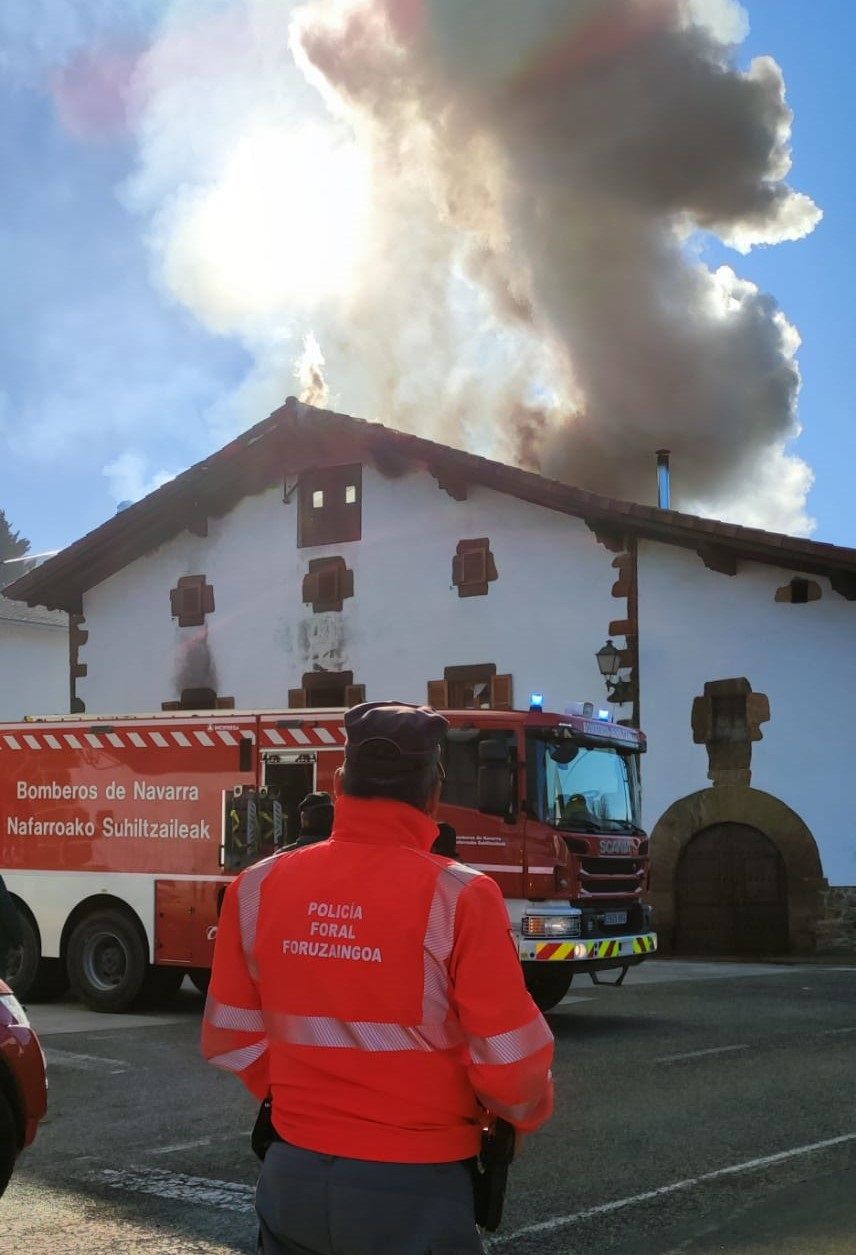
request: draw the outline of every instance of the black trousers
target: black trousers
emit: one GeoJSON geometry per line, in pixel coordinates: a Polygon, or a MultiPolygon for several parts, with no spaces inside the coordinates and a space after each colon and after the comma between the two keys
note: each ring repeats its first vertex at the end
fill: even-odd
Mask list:
{"type": "Polygon", "coordinates": [[[275,1142],[266,1153],[258,1186],[256,1202],[264,1255],[481,1255],[483,1248],[474,1220],[471,1172],[467,1164],[459,1162],[436,1164],[402,1164],[348,1159],[300,1149],[284,1142],[275,1142]]]}

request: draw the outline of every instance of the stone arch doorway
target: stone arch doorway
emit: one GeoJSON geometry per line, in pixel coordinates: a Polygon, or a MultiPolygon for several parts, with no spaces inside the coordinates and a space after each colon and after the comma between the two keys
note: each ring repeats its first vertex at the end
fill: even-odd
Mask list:
{"type": "Polygon", "coordinates": [[[789,952],[787,878],[784,860],[774,843],[757,829],[744,824],[729,822],[715,824],[691,837],[680,852],[675,874],[675,953],[691,955],[780,955],[789,952]]]}
{"type": "MultiPolygon", "coordinates": [[[[823,875],[817,846],[811,832],[796,813],[776,797],[750,787],[736,784],[718,786],[694,793],[673,803],[653,828],[650,847],[651,869],[649,899],[655,910],[655,924],[662,952],[674,952],[676,939],[676,904],[679,865],[683,851],[697,838],[720,825],[757,831],[780,858],[783,870],[787,936],[786,954],[811,954],[817,949],[817,927],[823,916],[823,893],[828,887],[823,875]]],[[[736,837],[733,832],[725,839],[742,840],[747,850],[764,851],[767,872],[756,866],[758,874],[771,875],[772,860],[766,848],[750,837],[736,837]]],[[[704,843],[696,848],[699,859],[705,850],[704,843]]],[[[754,870],[749,866],[750,880],[754,870]]]]}

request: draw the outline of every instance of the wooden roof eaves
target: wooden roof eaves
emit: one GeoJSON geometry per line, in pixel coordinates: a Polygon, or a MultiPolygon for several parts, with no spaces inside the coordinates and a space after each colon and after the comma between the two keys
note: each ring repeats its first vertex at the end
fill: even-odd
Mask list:
{"type": "Polygon", "coordinates": [[[360,451],[379,458],[393,453],[405,463],[453,477],[456,483],[477,484],[603,528],[694,550],[713,545],[745,559],[828,577],[836,573],[856,573],[856,550],[748,528],[606,497],[373,422],[304,405],[292,397],[280,408],[240,436],[19,579],[4,591],[14,599],[80,614],[81,594],[188,527],[192,518],[222,516],[242,498],[331,456],[356,456],[360,451]],[[294,440],[313,442],[311,458],[293,448],[294,440]]]}

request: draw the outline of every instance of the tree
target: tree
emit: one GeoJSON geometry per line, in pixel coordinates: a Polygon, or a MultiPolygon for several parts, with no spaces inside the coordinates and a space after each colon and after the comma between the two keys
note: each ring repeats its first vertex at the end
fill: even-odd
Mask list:
{"type": "Polygon", "coordinates": [[[13,531],[7,519],[4,511],[0,508],[0,588],[4,587],[20,575],[25,569],[24,565],[16,562],[9,565],[3,565],[8,558],[19,558],[28,552],[30,545],[29,540],[21,536],[19,532],[13,531]]]}

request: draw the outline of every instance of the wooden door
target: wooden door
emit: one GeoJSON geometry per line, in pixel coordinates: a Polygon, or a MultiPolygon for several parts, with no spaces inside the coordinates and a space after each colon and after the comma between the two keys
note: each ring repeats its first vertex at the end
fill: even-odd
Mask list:
{"type": "Polygon", "coordinates": [[[787,883],[784,862],[775,845],[759,830],[738,823],[723,823],[708,828],[695,835],[683,850],[677,869],[675,887],[675,953],[758,956],[788,953],[787,883]]]}

